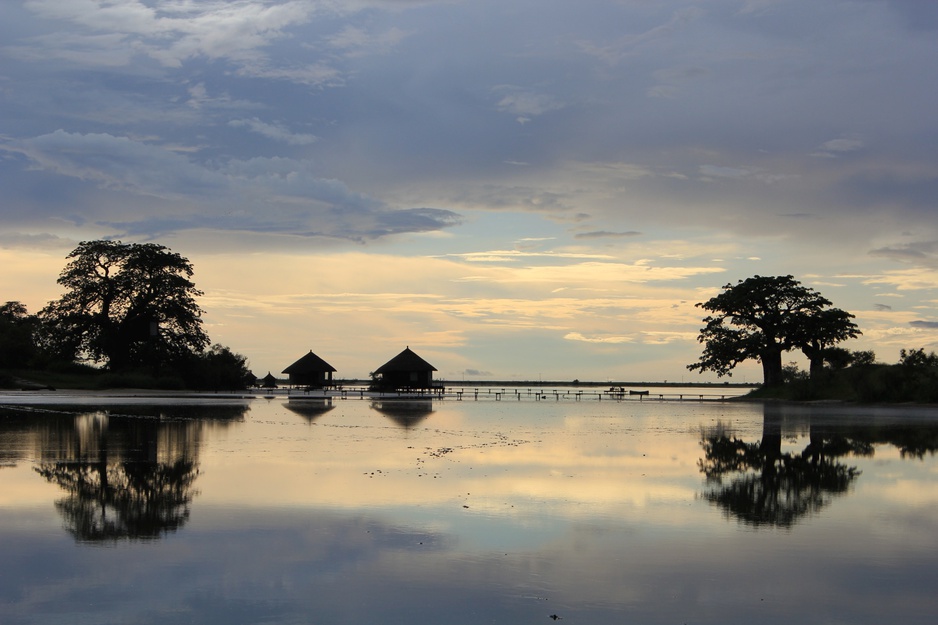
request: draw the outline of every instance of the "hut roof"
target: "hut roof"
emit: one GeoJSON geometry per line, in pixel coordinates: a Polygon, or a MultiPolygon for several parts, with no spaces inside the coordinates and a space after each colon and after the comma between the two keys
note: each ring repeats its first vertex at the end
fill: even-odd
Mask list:
{"type": "Polygon", "coordinates": [[[434,371],[438,370],[407,347],[405,350],[377,369],[374,374],[382,374],[392,372],[434,371]]]}
{"type": "Polygon", "coordinates": [[[293,374],[302,374],[314,372],[330,371],[334,372],[337,370],[311,351],[286,368],[282,373],[293,374]]]}

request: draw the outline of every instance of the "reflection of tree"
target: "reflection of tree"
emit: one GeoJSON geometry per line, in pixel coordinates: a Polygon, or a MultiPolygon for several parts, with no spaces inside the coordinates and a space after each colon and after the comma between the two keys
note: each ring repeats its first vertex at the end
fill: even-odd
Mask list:
{"type": "Polygon", "coordinates": [[[171,463],[147,462],[124,462],[108,465],[106,456],[97,462],[63,462],[42,464],[37,470],[43,477],[67,491],[69,495],[55,504],[64,518],[69,532],[78,539],[84,541],[115,541],[122,538],[153,539],[180,528],[188,519],[194,492],[191,487],[197,475],[196,464],[190,460],[179,459],[171,463]]]}
{"type": "MultiPolygon", "coordinates": [[[[247,406],[123,406],[113,412],[59,409],[40,415],[27,413],[16,415],[10,425],[20,441],[30,436],[34,439],[40,461],[37,472],[48,481],[61,487],[68,494],[54,504],[65,521],[66,529],[78,540],[95,542],[128,539],[154,539],[181,528],[189,519],[191,502],[197,493],[192,487],[198,475],[197,453],[204,429],[213,425],[223,426],[244,416],[247,406]]],[[[0,443],[7,438],[5,426],[0,428],[0,443]]]]}
{"type": "Polygon", "coordinates": [[[759,442],[749,443],[729,435],[721,428],[704,434],[702,442],[705,457],[698,463],[711,489],[704,493],[704,498],[722,508],[729,514],[750,525],[791,527],[803,516],[818,512],[836,496],[844,494],[860,473],[856,468],[836,461],[847,454],[872,455],[872,446],[869,442],[854,440],[832,432],[811,431],[809,443],[801,453],[782,452],[781,414],[767,406],[763,423],[763,438],[759,442]]]}

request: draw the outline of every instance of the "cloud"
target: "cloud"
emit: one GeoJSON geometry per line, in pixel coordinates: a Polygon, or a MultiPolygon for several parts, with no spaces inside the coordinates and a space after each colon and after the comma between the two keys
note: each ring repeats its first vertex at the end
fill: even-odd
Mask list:
{"type": "Polygon", "coordinates": [[[491,373],[493,372],[469,368],[462,371],[461,373],[467,376],[478,377],[482,377],[494,375],[491,373]]]}
{"type": "MultiPolygon", "coordinates": [[[[930,62],[938,53],[931,2],[648,2],[478,1],[284,0],[26,0],[2,6],[0,178],[5,182],[0,228],[17,250],[100,236],[158,237],[204,249],[247,249],[260,252],[360,249],[365,241],[378,264],[403,255],[448,268],[435,279],[418,281],[408,291],[449,292],[449,307],[414,311],[394,338],[442,319],[479,319],[486,332],[540,331],[550,324],[553,340],[578,330],[587,338],[633,335],[646,345],[662,314],[674,314],[665,332],[696,328],[700,321],[674,302],[703,300],[721,276],[826,273],[817,280],[838,283],[838,305],[890,317],[888,324],[913,333],[901,311],[877,313],[869,303],[903,295],[903,310],[933,309],[938,230],[934,217],[938,191],[935,101],[930,62]],[[621,332],[623,303],[594,300],[616,292],[665,300],[645,324],[621,332]]],[[[663,338],[659,347],[677,352],[681,340],[663,338]]],[[[383,273],[389,291],[403,278],[383,273]]],[[[465,333],[467,345],[479,345],[479,336],[465,333]]]]}
{"type": "Polygon", "coordinates": [[[938,321],[913,320],[915,321],[909,321],[909,325],[914,328],[921,329],[938,329],[938,321]]]}
{"type": "Polygon", "coordinates": [[[863,141],[856,139],[850,139],[842,138],[830,140],[822,144],[812,156],[828,158],[835,158],[839,155],[859,150],[863,148],[863,141]]]}
{"type": "MultiPolygon", "coordinates": [[[[235,3],[163,3],[157,9],[135,0],[116,3],[93,0],[31,0],[25,6],[43,18],[71,24],[89,31],[108,32],[112,37],[119,34],[120,39],[109,42],[137,54],[144,54],[168,67],[178,67],[185,61],[198,57],[229,60],[238,63],[256,63],[264,59],[260,51],[285,34],[285,29],[308,21],[316,8],[315,4],[296,0],[274,4],[257,0],[247,0],[235,3]]],[[[50,53],[57,55],[75,42],[59,38],[59,46],[50,53]]],[[[37,55],[41,49],[38,44],[30,47],[37,55]]]]}
{"type": "Polygon", "coordinates": [[[667,21],[642,32],[623,35],[613,42],[604,44],[597,44],[590,42],[580,42],[580,47],[583,52],[596,57],[611,65],[615,65],[636,54],[643,48],[675,36],[676,32],[684,29],[705,15],[705,11],[694,6],[675,10],[667,21]]]}
{"type": "Polygon", "coordinates": [[[61,129],[52,133],[18,141],[9,141],[0,145],[0,150],[25,156],[33,167],[60,175],[92,182],[103,187],[168,198],[196,195],[204,196],[223,190],[226,186],[224,176],[201,167],[193,167],[191,161],[184,155],[127,138],[103,133],[80,134],[67,132],[61,129]]]}
{"type": "Polygon", "coordinates": [[[903,263],[932,267],[938,267],[938,241],[931,240],[907,243],[874,249],[869,252],[869,256],[888,259],[903,263]]]}
{"type": "Polygon", "coordinates": [[[583,232],[575,234],[575,239],[587,239],[610,238],[622,238],[639,236],[643,233],[636,231],[613,232],[607,231],[594,231],[590,232],[583,232]]]}
{"type": "Polygon", "coordinates": [[[900,291],[913,291],[938,289],[938,270],[926,268],[916,268],[912,269],[886,271],[881,274],[863,278],[863,284],[870,285],[889,285],[900,291]]]}
{"type": "Polygon", "coordinates": [[[516,116],[518,122],[523,124],[529,122],[535,117],[564,108],[563,104],[551,96],[512,86],[500,86],[495,88],[496,93],[504,93],[496,105],[499,110],[516,116]]]}
{"type": "Polygon", "coordinates": [[[408,32],[396,27],[392,27],[381,33],[369,32],[362,28],[354,26],[346,26],[343,30],[327,38],[328,45],[350,57],[359,57],[374,54],[386,54],[403,41],[408,36],[408,32]]]}
{"type": "Polygon", "coordinates": [[[284,233],[307,237],[318,236],[360,240],[410,232],[427,232],[457,225],[462,219],[455,212],[429,207],[394,209],[375,199],[353,191],[340,181],[315,177],[308,162],[284,158],[256,158],[245,161],[234,160],[218,163],[200,163],[185,153],[132,139],[105,134],[75,134],[59,130],[48,135],[0,144],[0,150],[25,157],[34,168],[87,182],[100,187],[174,203],[171,214],[133,216],[133,209],[124,207],[123,214],[132,218],[112,219],[104,209],[85,216],[128,234],[155,237],[182,230],[207,228],[223,230],[284,233]]]}
{"type": "Polygon", "coordinates": [[[244,127],[255,133],[273,140],[285,143],[291,145],[306,145],[314,143],[317,139],[316,135],[299,133],[294,133],[284,126],[280,124],[263,122],[255,117],[250,119],[239,119],[230,121],[229,125],[233,127],[244,127]]]}
{"type": "Polygon", "coordinates": [[[455,254],[447,254],[448,257],[458,257],[470,262],[514,262],[526,259],[604,259],[609,260],[614,257],[604,254],[573,252],[541,252],[517,250],[494,250],[482,252],[470,252],[455,254]]]}
{"type": "Polygon", "coordinates": [[[609,344],[621,344],[634,342],[634,338],[627,336],[586,336],[578,332],[571,332],[562,337],[566,340],[590,343],[609,344]]]}
{"type": "Polygon", "coordinates": [[[512,267],[497,267],[482,275],[469,275],[460,280],[466,282],[517,283],[549,283],[571,285],[620,285],[624,283],[643,283],[675,281],[697,276],[724,272],[725,268],[703,267],[661,267],[649,266],[647,262],[637,261],[631,264],[610,262],[585,262],[566,265],[512,267]]]}

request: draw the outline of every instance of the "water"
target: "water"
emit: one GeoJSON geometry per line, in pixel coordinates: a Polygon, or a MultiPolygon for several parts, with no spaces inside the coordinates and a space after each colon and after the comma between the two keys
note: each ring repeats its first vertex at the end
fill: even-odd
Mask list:
{"type": "Polygon", "coordinates": [[[938,411],[910,408],[787,407],[715,402],[607,401],[301,401],[278,398],[203,400],[79,397],[56,401],[0,397],[0,623],[223,623],[227,624],[442,623],[567,623],[932,623],[938,610],[938,462],[938,411]]]}

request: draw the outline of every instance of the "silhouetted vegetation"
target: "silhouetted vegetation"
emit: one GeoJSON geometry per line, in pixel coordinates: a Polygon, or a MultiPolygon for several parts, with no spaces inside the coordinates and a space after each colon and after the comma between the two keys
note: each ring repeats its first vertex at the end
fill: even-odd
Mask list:
{"type": "Polygon", "coordinates": [[[895,364],[876,363],[873,351],[849,352],[846,356],[836,352],[833,362],[825,362],[821,372],[813,376],[799,370],[794,362],[784,367],[783,385],[771,388],[765,387],[748,394],[749,398],[769,398],[799,401],[824,400],[836,400],[866,403],[938,403],[938,356],[934,352],[926,353],[924,349],[900,349],[900,360],[895,364]]]}
{"type": "Polygon", "coordinates": [[[230,390],[243,388],[249,373],[244,357],[217,343],[209,348],[209,338],[202,329],[201,310],[195,299],[202,294],[190,279],[194,270],[189,260],[157,244],[125,244],[119,241],[92,241],[82,243],[68,255],[69,261],[57,281],[67,290],[60,299],[51,302],[36,315],[31,315],[22,303],[13,300],[0,306],[0,387],[60,387],[111,388],[128,387],[174,389],[230,390]]]}
{"type": "Polygon", "coordinates": [[[860,331],[852,321],[853,315],[831,306],[831,302],[812,289],[806,287],[789,275],[777,277],[756,276],[723,287],[723,293],[696,305],[715,314],[703,318],[705,325],[697,338],[705,347],[699,361],[688,366],[689,370],[712,371],[721,376],[730,375],[736,365],[747,360],[758,360],[762,365],[765,386],[776,386],[783,382],[782,355],[791,350],[800,350],[810,359],[812,374],[820,373],[826,352],[836,344],[859,335],[860,331]]]}

